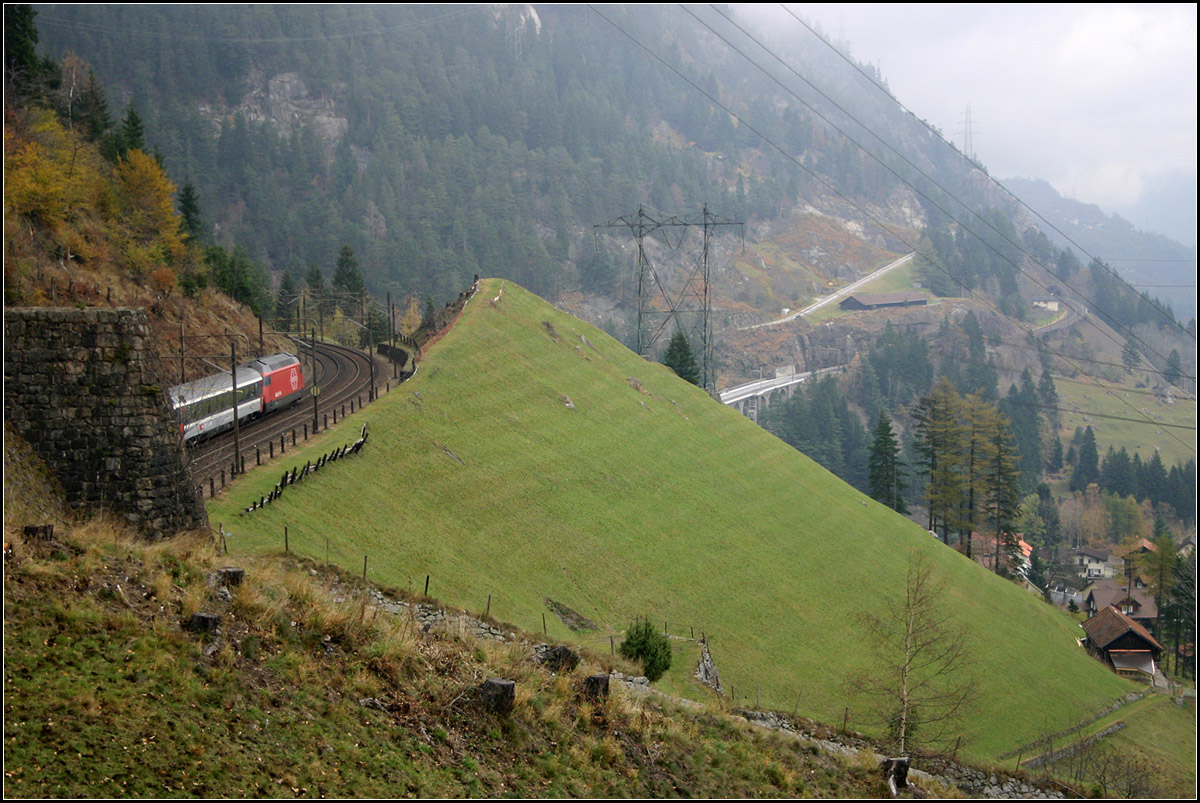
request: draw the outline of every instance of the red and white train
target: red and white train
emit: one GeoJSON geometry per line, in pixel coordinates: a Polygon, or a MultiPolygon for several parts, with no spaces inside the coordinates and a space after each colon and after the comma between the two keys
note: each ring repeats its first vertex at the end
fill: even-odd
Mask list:
{"type": "Polygon", "coordinates": [[[186,443],[208,437],[233,428],[235,420],[244,421],[297,403],[307,390],[299,358],[289,353],[276,353],[236,367],[236,392],[234,375],[227,371],[170,388],[169,394],[186,443]]]}

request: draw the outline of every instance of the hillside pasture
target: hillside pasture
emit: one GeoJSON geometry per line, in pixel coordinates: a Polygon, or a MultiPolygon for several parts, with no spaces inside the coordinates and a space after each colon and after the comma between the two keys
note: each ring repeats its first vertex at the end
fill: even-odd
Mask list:
{"type": "MultiPolygon", "coordinates": [[[[376,582],[423,592],[457,606],[489,613],[535,633],[545,628],[552,639],[603,647],[637,616],[649,616],[678,635],[706,633],[726,687],[737,687],[739,699],[821,720],[875,733],[878,710],[848,692],[854,680],[879,669],[862,617],[885,612],[903,594],[909,554],[925,553],[944,588],[944,602],[954,621],[967,628],[977,695],[959,727],[962,754],[987,759],[1030,742],[1049,728],[1066,728],[1136,687],[1090,658],[1078,645],[1079,626],[1043,601],[984,570],[904,518],[857,492],[813,462],[667,370],[632,353],[608,336],[509,283],[484,281],[458,324],[425,355],[417,375],[306,448],[289,453],[288,466],[316,457],[334,443],[353,441],[365,421],[372,436],[363,453],[327,467],[264,510],[239,517],[237,512],[268,491],[279,476],[273,469],[249,474],[210,505],[210,517],[233,530],[232,551],[278,552],[287,526],[292,550],[360,572],[376,582]],[[546,606],[549,598],[597,623],[599,630],[581,634],[571,630],[546,606]]],[[[685,691],[687,667],[676,666],[666,682],[685,691]]],[[[675,656],[696,652],[681,644],[675,656]]]]}

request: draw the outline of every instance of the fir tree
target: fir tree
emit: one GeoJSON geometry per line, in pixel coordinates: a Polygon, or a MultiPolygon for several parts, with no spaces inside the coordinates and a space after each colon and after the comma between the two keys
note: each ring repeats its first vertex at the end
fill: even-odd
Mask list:
{"type": "Polygon", "coordinates": [[[365,292],[365,284],[352,249],[348,244],[344,244],[339,253],[331,283],[333,289],[343,294],[342,305],[344,311],[352,311],[356,309],[361,295],[365,292]]]}
{"type": "Polygon", "coordinates": [[[184,183],[179,191],[177,200],[180,219],[180,232],[189,240],[200,239],[204,228],[199,204],[195,189],[190,181],[184,183]]]}
{"type": "Polygon", "coordinates": [[[1001,573],[1000,550],[1012,555],[1016,547],[1012,534],[1013,525],[1019,512],[1020,502],[1019,489],[1020,475],[1019,464],[1020,456],[1015,447],[1012,433],[1007,421],[997,412],[995,425],[992,429],[991,449],[984,466],[984,482],[985,492],[983,503],[994,528],[996,548],[996,561],[994,571],[1001,573]]]}
{"type": "Polygon", "coordinates": [[[1086,490],[1089,484],[1099,481],[1099,457],[1093,430],[1088,425],[1083,433],[1077,454],[1075,467],[1069,485],[1069,491],[1078,492],[1086,490]]]}
{"type": "Polygon", "coordinates": [[[1170,383],[1174,385],[1179,385],[1182,378],[1182,373],[1181,358],[1177,349],[1172,349],[1168,357],[1164,374],[1164,378],[1170,383]]]}
{"type": "Polygon", "coordinates": [[[1132,340],[1127,339],[1122,350],[1122,361],[1128,371],[1134,370],[1140,362],[1141,358],[1140,352],[1132,340]]]}
{"type": "Polygon", "coordinates": [[[289,270],[285,271],[276,295],[276,315],[278,319],[275,326],[285,331],[292,331],[291,323],[296,310],[297,290],[296,282],[289,270]]]}
{"type": "Polygon", "coordinates": [[[106,157],[114,162],[125,157],[130,151],[137,150],[145,151],[144,126],[134,107],[130,105],[117,129],[111,136],[103,149],[106,157]]]}
{"type": "Polygon", "coordinates": [[[670,368],[681,378],[695,385],[700,385],[700,373],[691,347],[687,337],[681,330],[677,330],[670,340],[663,359],[663,363],[670,368]]]}
{"type": "Polygon", "coordinates": [[[1037,396],[1053,429],[1057,430],[1059,398],[1055,384],[1048,368],[1044,368],[1037,386],[1037,396]]]}
{"type": "Polygon", "coordinates": [[[906,486],[904,479],[907,475],[906,466],[900,455],[901,449],[892,427],[890,420],[885,412],[880,411],[874,433],[868,465],[868,492],[871,497],[902,514],[908,513],[903,497],[906,486]]]}
{"type": "Polygon", "coordinates": [[[940,526],[942,541],[948,543],[948,533],[956,512],[962,509],[965,495],[961,479],[964,460],[963,451],[962,399],[950,381],[943,376],[934,387],[931,393],[919,401],[914,410],[916,438],[915,447],[928,481],[926,496],[929,508],[929,528],[932,532],[940,526]]]}

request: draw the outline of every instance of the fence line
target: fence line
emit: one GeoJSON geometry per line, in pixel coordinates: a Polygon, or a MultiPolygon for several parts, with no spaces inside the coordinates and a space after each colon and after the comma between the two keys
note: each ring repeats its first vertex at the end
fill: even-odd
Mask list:
{"type": "Polygon", "coordinates": [[[293,468],[290,472],[285,471],[279,483],[276,484],[274,490],[243,510],[239,515],[243,515],[263,508],[280,497],[286,488],[299,482],[314,474],[327,464],[347,456],[357,454],[362,448],[368,437],[367,424],[363,424],[361,437],[352,444],[347,444],[335,449],[319,458],[316,463],[307,460],[303,469],[293,468]]]}

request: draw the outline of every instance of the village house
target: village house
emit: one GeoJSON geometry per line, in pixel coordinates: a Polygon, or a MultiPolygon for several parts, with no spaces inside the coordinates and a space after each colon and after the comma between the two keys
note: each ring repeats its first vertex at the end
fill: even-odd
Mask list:
{"type": "Polygon", "coordinates": [[[1105,551],[1087,547],[1083,547],[1072,551],[1071,556],[1072,563],[1075,567],[1078,574],[1085,579],[1097,579],[1101,578],[1110,579],[1116,576],[1123,565],[1123,559],[1111,555],[1105,551]]]}
{"type": "Polygon", "coordinates": [[[1119,674],[1151,680],[1156,672],[1156,664],[1162,652],[1162,647],[1145,628],[1109,605],[1081,624],[1086,634],[1084,643],[1089,653],[1108,664],[1119,674]]]}
{"type": "Polygon", "coordinates": [[[1158,611],[1154,598],[1141,580],[1135,577],[1130,588],[1124,581],[1113,579],[1104,579],[1098,580],[1083,590],[1084,608],[1090,619],[1109,607],[1113,607],[1152,632],[1158,611]]]}
{"type": "MultiPolygon", "coordinates": [[[[1009,550],[1002,549],[999,560],[1000,569],[1007,572],[1016,582],[1032,593],[1040,595],[1044,593],[1029,580],[1029,572],[1032,567],[1032,559],[1033,547],[1022,539],[1022,533],[1010,536],[1016,540],[1013,549],[1009,550]]],[[[971,532],[971,557],[979,564],[990,571],[995,571],[997,566],[996,539],[994,534],[971,532]]]]}

